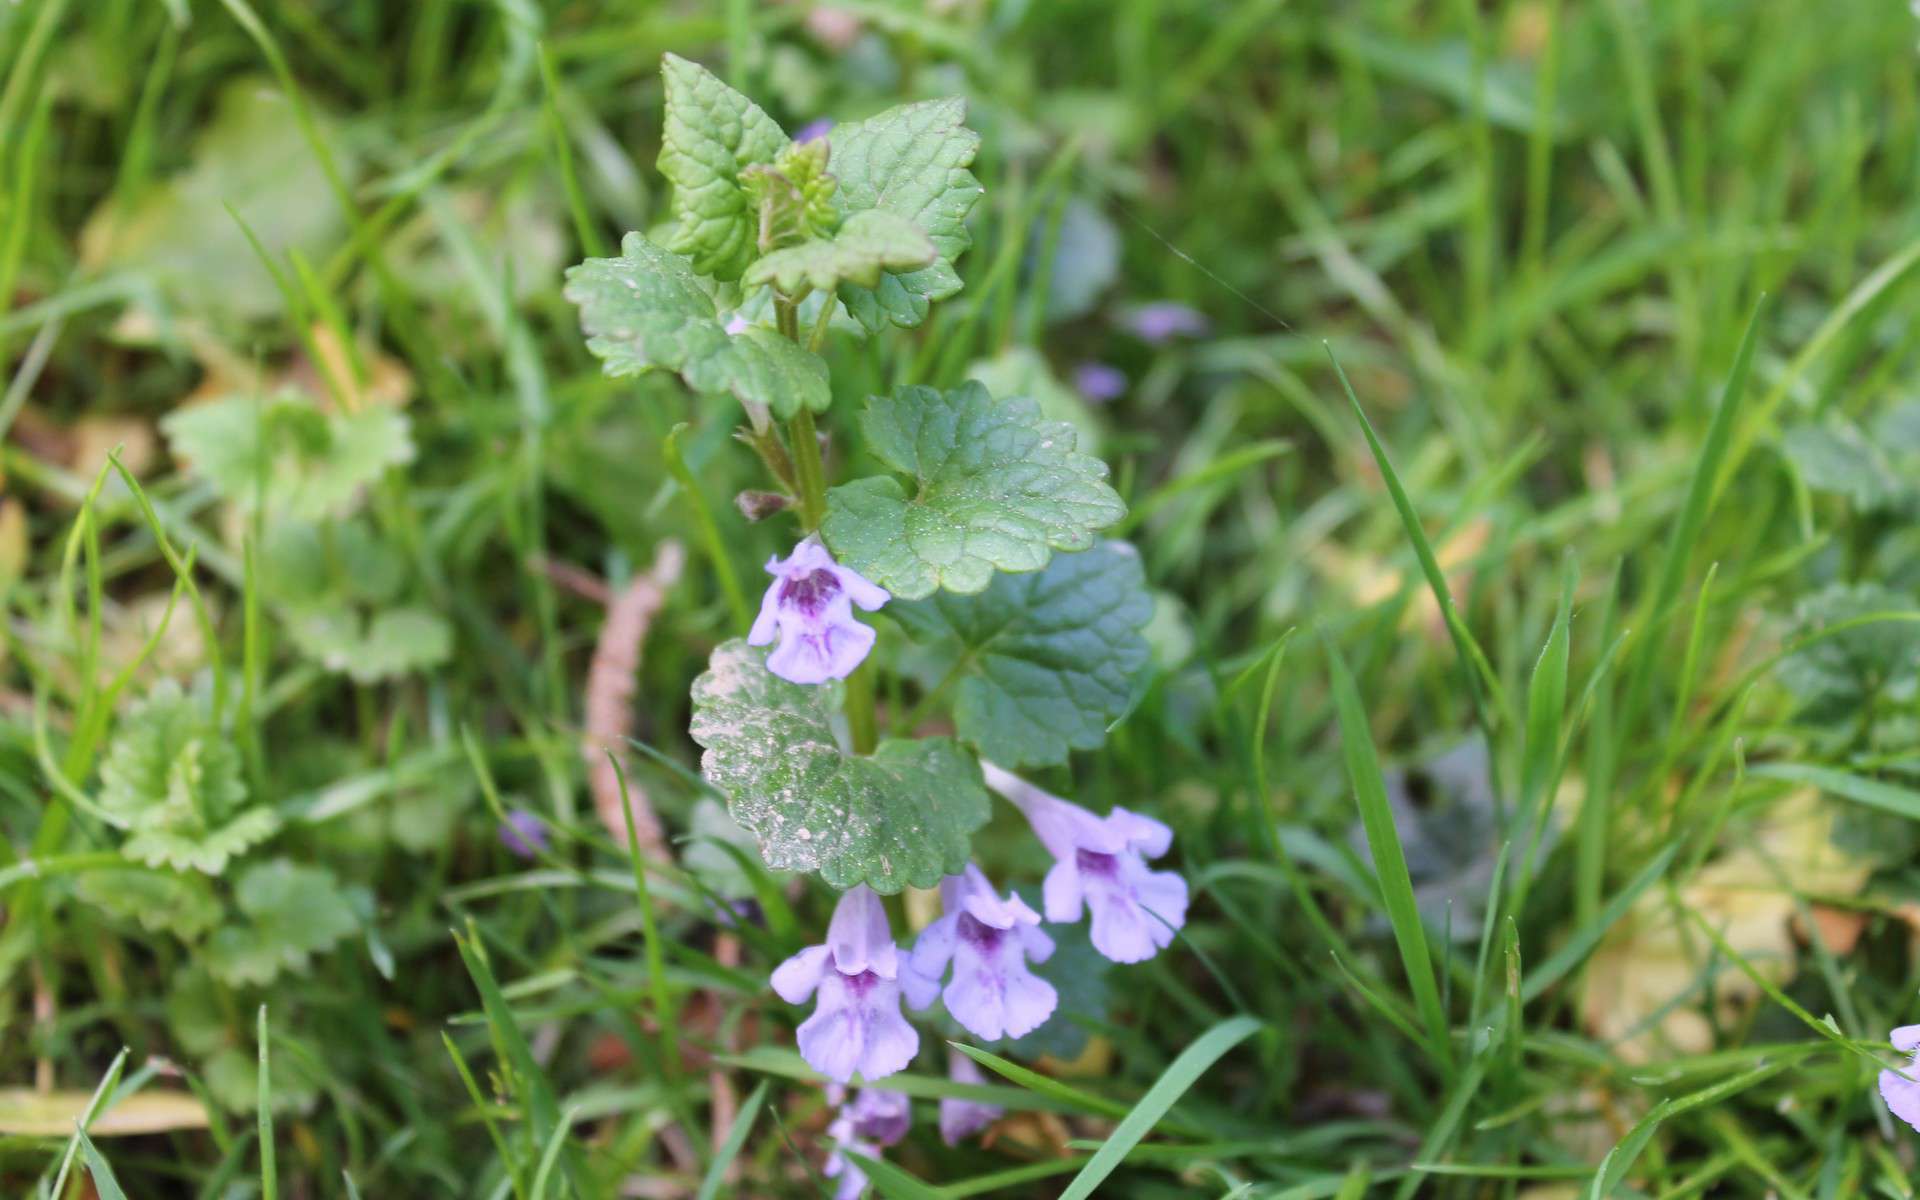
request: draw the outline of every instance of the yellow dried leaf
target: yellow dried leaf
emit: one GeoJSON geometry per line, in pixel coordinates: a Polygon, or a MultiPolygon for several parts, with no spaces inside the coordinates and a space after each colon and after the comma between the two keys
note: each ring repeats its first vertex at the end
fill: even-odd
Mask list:
{"type": "MultiPolygon", "coordinates": [[[[1784,985],[1797,971],[1797,948],[1792,929],[1796,911],[1795,895],[1847,895],[1863,885],[1872,868],[1836,847],[1831,840],[1834,811],[1810,790],[1781,799],[1746,843],[1707,865],[1679,891],[1679,902],[1695,912],[1770,981],[1784,985]]],[[[1587,1028],[1629,1062],[1647,1062],[1663,1055],[1702,1053],[1712,1048],[1712,1026],[1693,991],[1714,955],[1714,947],[1664,892],[1650,891],[1603,941],[1590,963],[1581,1016],[1587,1028]],[[1662,1009],[1668,1010],[1648,1027],[1641,1028],[1662,1009]]],[[[1714,979],[1712,1000],[1724,1021],[1758,996],[1759,988],[1738,968],[1723,962],[1714,979]]]]}
{"type": "MultiPolygon", "coordinates": [[[[119,1100],[89,1126],[89,1135],[95,1138],[147,1134],[207,1127],[209,1118],[201,1102],[189,1092],[149,1089],[119,1100]]],[[[0,1089],[0,1134],[35,1137],[63,1137],[71,1134],[76,1120],[84,1114],[93,1097],[92,1091],[72,1090],[41,1093],[29,1088],[0,1089]]]]}

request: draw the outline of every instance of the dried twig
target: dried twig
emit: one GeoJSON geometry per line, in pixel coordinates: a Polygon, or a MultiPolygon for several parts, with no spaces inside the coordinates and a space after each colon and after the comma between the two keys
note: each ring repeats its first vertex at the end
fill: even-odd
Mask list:
{"type": "MultiPolygon", "coordinates": [[[[626,819],[623,814],[621,772],[609,756],[617,756],[624,765],[626,743],[633,730],[632,700],[641,646],[648,629],[684,567],[684,550],[677,541],[662,542],[650,569],[636,576],[609,605],[591,660],[585,693],[585,728],[581,751],[589,767],[591,791],[600,820],[619,845],[627,840],[626,819]]],[[[662,829],[643,788],[629,773],[624,790],[640,849],[651,858],[664,861],[670,857],[662,829]]]]}

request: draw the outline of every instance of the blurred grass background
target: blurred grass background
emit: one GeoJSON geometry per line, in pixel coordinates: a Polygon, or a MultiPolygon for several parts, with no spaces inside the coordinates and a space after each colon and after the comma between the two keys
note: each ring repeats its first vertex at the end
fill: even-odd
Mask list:
{"type": "MultiPolygon", "coordinates": [[[[796,1015],[767,992],[764,973],[824,922],[829,897],[755,881],[711,842],[685,842],[644,889],[594,810],[579,738],[605,606],[677,539],[691,554],[639,653],[630,769],[676,838],[698,829],[685,686],[735,623],[698,514],[717,520],[731,571],[750,589],[784,531],[738,521],[729,499],[757,478],[726,408],[661,379],[603,379],[559,291],[561,269],[661,220],[659,54],[703,60],[791,128],[957,93],[984,137],[966,291],[914,334],[830,343],[838,429],[865,393],[978,374],[1072,419],[1112,464],[1158,599],[1153,682],[1105,749],[1042,781],[1099,809],[1117,801],[1168,819],[1197,902],[1184,941],[1149,965],[1085,983],[1038,1112],[1008,1118],[986,1154],[939,1145],[928,1106],[894,1161],[942,1195],[1054,1195],[1200,1032],[1244,1013],[1262,1030],[1195,1080],[1102,1196],[1573,1195],[1911,1196],[1915,1138],[1873,1100],[1869,1047],[1915,1015],[1920,450],[1911,269],[1920,256],[1920,22],[1898,1],[1647,0],[652,3],[641,0],[28,0],[0,5],[0,471],[0,823],[8,849],[0,973],[0,1179],[10,1195],[53,1187],[71,1124],[123,1045],[129,1081],[184,1097],[168,1132],[97,1138],[128,1196],[366,1196],[696,1195],[813,1195],[824,1104],[780,1053],[796,1015]],[[197,941],[148,929],[108,872],[115,838],[83,808],[122,702],[101,683],[133,663],[127,699],[222,661],[244,698],[232,734],[251,794],[281,815],[272,853],[331,872],[356,929],[259,986],[209,977],[197,941]],[[285,546],[164,422],[226,398],[292,395],[307,414],[399,414],[407,446],[313,467],[359,484],[285,546]],[[1442,1034],[1404,972],[1395,880],[1376,877],[1355,798],[1394,815],[1435,968],[1442,1034]],[[273,1168],[261,1166],[255,1011],[271,1016],[273,1168]],[[494,833],[508,807],[548,819],[552,851],[523,863],[494,833]],[[177,616],[144,659],[188,546],[207,621],[177,616]],[[1330,362],[1343,366],[1408,499],[1409,527],[1330,362]],[[765,924],[717,925],[700,889],[757,895],[765,924]],[[761,1078],[774,1079],[742,1149],[722,1140],[761,1078]],[[1205,319],[1162,339],[1140,306],[1171,302],[1205,319]],[[1421,547],[1458,608],[1450,622],[1428,587],[1421,547]],[[114,447],[141,495],[117,475],[86,496],[114,447]],[[1323,640],[1352,668],[1346,709],[1323,640]]],[[[1037,851],[1005,820],[982,836],[983,857],[1037,878],[1037,851]]]]}

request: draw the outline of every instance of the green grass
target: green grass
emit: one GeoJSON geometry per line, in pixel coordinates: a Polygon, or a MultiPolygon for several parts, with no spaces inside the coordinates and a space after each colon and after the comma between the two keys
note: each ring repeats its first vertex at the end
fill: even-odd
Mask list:
{"type": "MultiPolygon", "coordinates": [[[[1113,363],[1131,386],[1108,405],[1063,399],[1099,437],[1161,607],[1149,685],[1101,749],[1035,781],[1100,809],[1117,802],[1168,821],[1195,904],[1178,942],[1065,1006],[1094,1049],[1074,1064],[972,1046],[990,1082],[952,1084],[933,1028],[906,1080],[916,1128],[873,1175],[882,1196],[1282,1197],[1556,1195],[1910,1196],[1920,1136],[1886,1114],[1872,1087],[1887,1029],[1920,1018],[1909,906],[1920,897],[1920,475],[1916,410],[1920,25],[1901,2],[1143,0],[1041,4],[842,0],[863,33],[841,53],[810,33],[806,5],[440,0],[26,0],[0,12],[0,553],[0,1089],[49,1085],[55,1133],[0,1103],[0,1191],[8,1195],[605,1197],[636,1176],[684,1197],[817,1196],[829,1109],[765,976],[825,925],[827,890],[774,880],[693,818],[702,789],[685,696],[713,645],[740,632],[786,524],[741,522],[731,499],[762,479],[727,407],[663,377],[604,379],[559,291],[561,268],[661,220],[659,54],[703,60],[788,126],[960,91],[984,140],[965,291],[911,335],[826,342],[838,399],[821,428],[844,447],[861,397],[903,383],[954,384],[978,362],[1029,349],[1069,388],[1080,363],[1113,363]],[[267,949],[307,948],[265,985],[216,978],[177,927],[201,904],[229,915],[240,867],[192,892],[130,892],[103,765],[160,678],[205,684],[221,719],[198,760],[279,818],[245,863],[285,859],[332,879],[278,915],[267,949]],[[319,523],[290,567],[286,535],[168,451],[167,416],[218,392],[251,399],[230,440],[299,419],[269,404],[283,385],[353,413],[405,396],[412,455],[360,462],[350,517],[319,523]],[[673,538],[690,559],[639,653],[624,783],[647,795],[674,840],[672,861],[647,861],[596,815],[579,731],[603,608],[673,538]],[[323,602],[398,666],[371,680],[334,671],[301,620],[323,602]],[[1164,298],[1203,310],[1210,334],[1151,346],[1125,330],[1126,306],[1164,298]],[[1013,1113],[987,1148],[939,1142],[935,1099],[988,1099],[1013,1113]],[[203,1122],[129,1135],[115,1120],[142,1096],[205,1101],[203,1122]],[[532,861],[508,855],[495,829],[517,807],[548,818],[551,845],[532,861]],[[383,644],[366,621],[406,609],[444,622],[446,654],[405,624],[383,644]],[[1476,740],[1489,750],[1463,800],[1440,756],[1476,740]],[[764,919],[717,926],[718,896],[753,896],[764,919]],[[350,913],[350,936],[292,927],[321,912],[350,913]]],[[[977,840],[998,875],[1037,882],[1045,857],[1004,813],[977,840]]],[[[882,676],[883,724],[925,698],[882,676]]]]}

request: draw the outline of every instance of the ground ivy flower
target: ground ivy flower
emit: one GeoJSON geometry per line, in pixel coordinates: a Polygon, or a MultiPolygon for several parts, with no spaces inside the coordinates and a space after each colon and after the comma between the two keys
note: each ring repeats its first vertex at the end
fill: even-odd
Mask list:
{"type": "MultiPolygon", "coordinates": [[[[981,1132],[1004,1114],[1004,1109],[999,1106],[957,1098],[944,1098],[939,1103],[939,1127],[942,1138],[949,1146],[957,1146],[960,1142],[981,1132]]],[[[963,1084],[983,1084],[985,1079],[977,1064],[969,1057],[955,1050],[949,1050],[949,1078],[963,1084]]]]}
{"type": "Polygon", "coordinates": [[[1879,1092],[1893,1114],[1920,1132],[1920,1082],[1914,1081],[1920,1078],[1920,1024],[1898,1027],[1889,1034],[1891,1043],[1896,1050],[1912,1057],[1905,1071],[1916,1079],[1904,1078],[1894,1070],[1883,1070],[1878,1077],[1879,1092]]]}
{"type": "Polygon", "coordinates": [[[950,1013],[963,1027],[984,1040],[1023,1036],[1042,1025],[1058,1003],[1054,987],[1028,970],[1027,959],[1043,963],[1053,952],[1054,941],[1038,928],[1040,917],[1014,893],[1001,898],[979,867],[969,863],[963,874],[947,876],[940,885],[944,915],[926,928],[917,939],[902,983],[916,1008],[931,1002],[931,994],[951,962],[952,976],[941,994],[950,1013]]]}
{"type": "Polygon", "coordinates": [[[545,824],[537,814],[525,809],[513,809],[499,827],[499,836],[502,843],[511,853],[523,859],[532,859],[547,851],[549,846],[545,824]]]}
{"type": "Polygon", "coordinates": [[[819,684],[846,677],[865,659],[875,640],[875,629],[854,619],[851,608],[855,604],[868,611],[878,610],[890,597],[888,592],[851,570],[836,563],[828,550],[817,539],[809,538],[799,543],[785,560],[769,559],[765,570],[776,578],[766,591],[760,612],[748,635],[748,645],[765,646],[778,638],[779,644],[766,660],[769,671],[795,684],[819,684]]]}
{"type": "Polygon", "coordinates": [[[876,1158],[882,1148],[896,1144],[903,1139],[911,1124],[910,1100],[904,1093],[876,1088],[862,1088],[849,1103],[843,1103],[827,1131],[836,1148],[823,1165],[821,1174],[830,1179],[839,1179],[834,1200],[857,1200],[867,1183],[866,1174],[845,1157],[844,1151],[850,1150],[869,1158],[876,1158]]]}
{"type": "Polygon", "coordinates": [[[770,977],[773,990],[789,1003],[799,1004],[818,992],[815,1012],[797,1029],[799,1052],[811,1067],[830,1079],[844,1083],[857,1074],[870,1081],[897,1072],[909,1063],[918,1049],[918,1035],[900,1014],[900,960],[880,898],[865,885],[857,885],[843,895],[834,912],[825,943],[804,949],[781,964],[770,977]]]}
{"type": "Polygon", "coordinates": [[[990,763],[982,763],[988,784],[1022,810],[1040,841],[1056,860],[1043,883],[1043,905],[1048,922],[1077,923],[1084,907],[1091,911],[1091,940],[1097,951],[1115,963],[1146,961],[1171,942],[1173,933],[1184,924],[1188,900],[1187,883],[1176,873],[1148,870],[1144,860],[1161,856],[1170,848],[1172,833],[1165,824],[1117,806],[1104,818],[1049,794],[990,763]]]}
{"type": "Polygon", "coordinates": [[[1074,371],[1074,380],[1077,390],[1088,400],[1097,403],[1105,403],[1117,399],[1125,393],[1129,385],[1128,376],[1119,368],[1105,362],[1089,361],[1080,364],[1074,371]]]}
{"type": "Polygon", "coordinates": [[[1158,301],[1139,305],[1128,310],[1122,317],[1124,326],[1147,343],[1160,344],[1178,337],[1203,337],[1211,330],[1210,322],[1204,314],[1187,305],[1170,301],[1158,301]]]}

